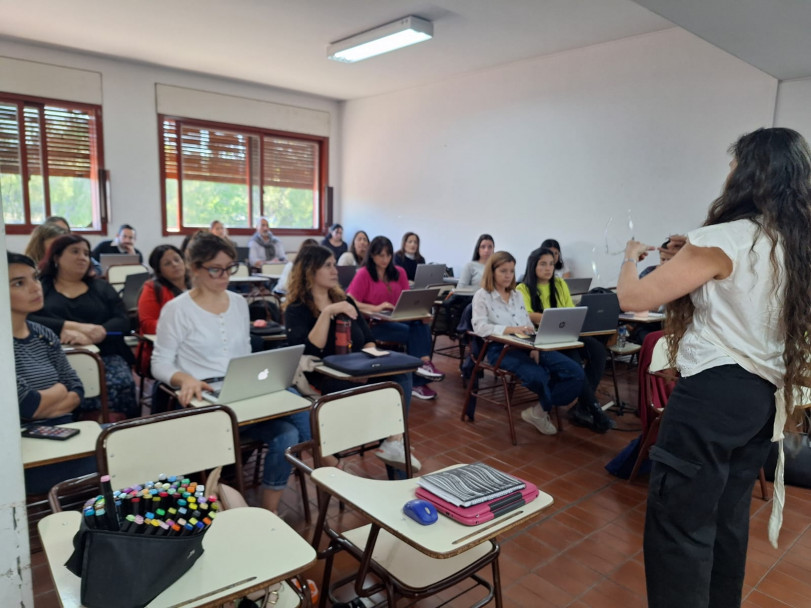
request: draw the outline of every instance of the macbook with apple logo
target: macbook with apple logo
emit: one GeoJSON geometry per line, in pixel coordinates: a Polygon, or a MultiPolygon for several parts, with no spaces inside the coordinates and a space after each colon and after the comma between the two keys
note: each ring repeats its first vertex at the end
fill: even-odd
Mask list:
{"type": "Polygon", "coordinates": [[[284,390],[292,385],[297,366],[304,349],[304,345],[296,345],[252,354],[231,359],[224,378],[206,380],[214,390],[202,392],[203,399],[211,403],[228,404],[284,390]]]}

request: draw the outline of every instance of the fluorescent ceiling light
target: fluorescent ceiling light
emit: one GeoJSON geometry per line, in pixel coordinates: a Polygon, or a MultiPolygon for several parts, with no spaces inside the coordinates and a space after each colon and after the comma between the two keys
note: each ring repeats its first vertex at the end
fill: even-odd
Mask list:
{"type": "Polygon", "coordinates": [[[409,16],[399,20],[330,44],[327,50],[328,58],[337,61],[348,63],[355,62],[431,39],[433,35],[433,27],[431,22],[414,16],[409,16]]]}

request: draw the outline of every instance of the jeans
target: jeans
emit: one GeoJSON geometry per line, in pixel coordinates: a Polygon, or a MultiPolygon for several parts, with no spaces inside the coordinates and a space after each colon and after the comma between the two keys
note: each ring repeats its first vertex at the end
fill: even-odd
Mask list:
{"type": "MultiPolygon", "coordinates": [[[[555,406],[567,405],[578,396],[585,381],[585,375],[579,364],[558,352],[553,351],[545,352],[539,351],[539,363],[535,363],[527,350],[510,349],[501,360],[500,367],[516,374],[524,386],[538,395],[539,401],[543,409],[548,412],[555,406]]],[[[491,364],[495,363],[504,345],[491,343],[486,354],[488,360],[491,364]]]]}
{"type": "Polygon", "coordinates": [[[306,411],[243,427],[240,431],[241,436],[260,441],[266,444],[268,448],[264,464],[262,483],[263,489],[278,490],[284,490],[292,469],[284,454],[285,450],[289,447],[310,439],[309,411],[306,411]]]}
{"type": "MultiPolygon", "coordinates": [[[[406,344],[407,354],[417,357],[430,356],[432,343],[430,326],[422,321],[396,322],[382,321],[371,326],[371,330],[376,340],[406,344]]],[[[412,373],[412,386],[423,386],[431,381],[412,373]]]]}
{"type": "Polygon", "coordinates": [[[650,477],[644,540],[644,552],[649,608],[736,608],[740,606],[747,549],[751,495],[759,470],[767,458],[775,413],[773,385],[736,365],[726,365],[709,369],[690,377],[680,379],[665,409],[656,443],[649,454],[654,466],[650,477]]]}

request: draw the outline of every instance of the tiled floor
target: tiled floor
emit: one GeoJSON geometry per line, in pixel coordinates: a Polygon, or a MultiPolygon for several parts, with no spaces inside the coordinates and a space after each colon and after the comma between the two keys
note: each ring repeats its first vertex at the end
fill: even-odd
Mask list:
{"type": "MultiPolygon", "coordinates": [[[[458,361],[438,356],[434,362],[448,374],[445,382],[434,384],[440,397],[434,402],[412,401],[410,419],[412,444],[427,473],[455,462],[480,460],[533,481],[555,498],[555,504],[536,523],[502,540],[501,573],[506,607],[638,608],[646,606],[642,549],[642,536],[646,495],[646,479],[631,485],[608,474],[603,466],[638,434],[639,420],[631,413],[617,418],[618,429],[601,436],[565,423],[565,430],[554,437],[542,436],[515,416],[519,445],[511,445],[504,412],[481,403],[474,423],[460,421],[463,390],[456,368],[458,361]]],[[[811,583],[808,576],[811,563],[811,490],[789,487],[780,549],[773,549],[766,539],[766,526],[772,503],[761,500],[757,488],[752,502],[750,539],[743,608],[811,608],[811,583]]],[[[41,552],[33,556],[37,608],[58,606],[41,552]]],[[[296,485],[291,480],[280,515],[309,539],[313,530],[304,524],[296,485]]],[[[382,476],[382,468],[374,455],[349,462],[350,470],[382,476]]],[[[620,390],[627,401],[636,403],[636,373],[621,377],[620,390]]],[[[467,606],[474,602],[474,591],[450,603],[454,606],[467,606]]],[[[601,386],[599,397],[604,403],[611,398],[608,377],[601,386]]],[[[334,516],[350,526],[357,517],[352,513],[339,514],[336,507],[334,516]]],[[[353,563],[345,557],[336,561],[337,571],[348,572],[353,563]]],[[[431,606],[454,595],[445,593],[444,597],[420,601],[419,606],[431,606]]],[[[321,571],[318,565],[306,574],[321,585],[321,571]]]]}

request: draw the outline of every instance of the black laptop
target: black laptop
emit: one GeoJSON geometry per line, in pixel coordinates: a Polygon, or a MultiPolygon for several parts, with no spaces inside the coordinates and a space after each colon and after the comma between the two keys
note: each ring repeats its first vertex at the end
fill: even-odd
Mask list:
{"type": "Polygon", "coordinates": [[[587,294],[582,295],[578,305],[588,307],[588,311],[581,330],[582,333],[596,332],[616,330],[618,323],[618,319],[620,312],[620,308],[617,295],[612,293],[587,294]]]}

